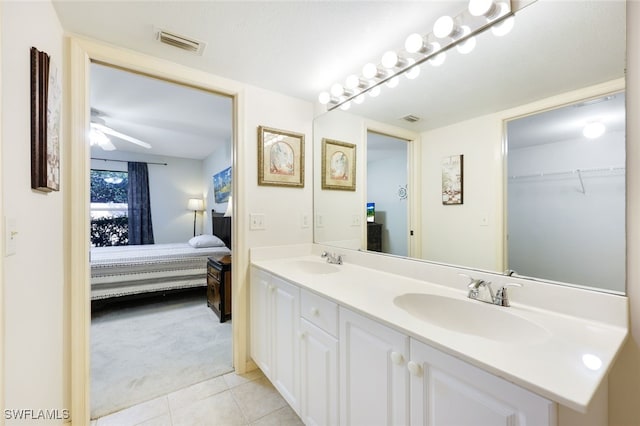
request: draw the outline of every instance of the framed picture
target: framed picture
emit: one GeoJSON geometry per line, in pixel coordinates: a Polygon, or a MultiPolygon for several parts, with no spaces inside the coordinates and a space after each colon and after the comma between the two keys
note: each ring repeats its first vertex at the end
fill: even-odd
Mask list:
{"type": "Polygon", "coordinates": [[[322,141],[322,189],[329,189],[355,191],[356,187],[356,181],[355,177],[356,167],[356,145],[344,142],[323,138],[322,141]]]}
{"type": "Polygon", "coordinates": [[[228,202],[231,193],[232,183],[232,170],[230,166],[228,168],[214,175],[213,176],[214,197],[215,203],[221,203],[228,202]]]}
{"type": "Polygon", "coordinates": [[[258,126],[258,185],[304,187],[304,135],[297,133],[275,129],[263,126],[258,126]]]}
{"type": "Polygon", "coordinates": [[[50,59],[48,54],[32,47],[30,52],[31,108],[31,187],[37,190],[47,192],[59,190],[60,180],[60,154],[61,88],[61,79],[56,66],[50,59]]]}
{"type": "Polygon", "coordinates": [[[443,205],[456,205],[463,204],[463,155],[455,155],[442,158],[442,201],[443,205]]]}

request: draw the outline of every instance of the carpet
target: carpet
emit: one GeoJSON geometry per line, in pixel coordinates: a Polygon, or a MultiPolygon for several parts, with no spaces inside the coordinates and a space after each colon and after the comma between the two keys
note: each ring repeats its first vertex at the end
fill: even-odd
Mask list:
{"type": "Polygon", "coordinates": [[[91,418],[94,419],[155,398],[191,385],[232,371],[231,322],[220,323],[216,315],[207,307],[205,288],[154,298],[113,304],[92,311],[91,334],[91,418]]]}

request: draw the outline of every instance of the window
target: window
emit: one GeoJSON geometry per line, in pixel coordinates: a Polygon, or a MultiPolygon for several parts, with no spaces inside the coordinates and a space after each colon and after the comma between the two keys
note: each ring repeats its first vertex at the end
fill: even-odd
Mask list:
{"type": "Polygon", "coordinates": [[[128,173],[121,171],[91,170],[90,179],[91,242],[92,247],[124,245],[128,245],[128,173]]]}

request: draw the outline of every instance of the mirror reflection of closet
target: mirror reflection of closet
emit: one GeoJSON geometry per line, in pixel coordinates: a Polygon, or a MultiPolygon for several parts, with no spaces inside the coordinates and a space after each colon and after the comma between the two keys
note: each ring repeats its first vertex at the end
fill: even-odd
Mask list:
{"type": "Polygon", "coordinates": [[[625,292],[625,93],[616,93],[507,122],[507,195],[508,199],[507,264],[520,275],[535,277],[561,282],[580,283],[585,286],[604,288],[614,292],[625,292]]]}
{"type": "Polygon", "coordinates": [[[407,194],[408,172],[408,141],[394,137],[368,131],[367,136],[367,186],[367,249],[407,257],[409,244],[408,205],[407,194]]]}

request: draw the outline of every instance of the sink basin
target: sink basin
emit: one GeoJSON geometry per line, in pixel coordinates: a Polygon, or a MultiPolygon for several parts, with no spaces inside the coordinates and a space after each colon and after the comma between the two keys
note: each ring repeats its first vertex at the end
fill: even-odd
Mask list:
{"type": "Polygon", "coordinates": [[[459,299],[431,294],[409,293],[394,298],[394,304],[416,318],[442,328],[456,332],[485,338],[506,343],[534,343],[546,339],[550,334],[546,329],[524,318],[510,313],[508,308],[496,306],[478,301],[467,299],[459,299]]]}
{"type": "Polygon", "coordinates": [[[327,274],[334,273],[339,271],[339,267],[337,265],[331,264],[325,262],[309,260],[294,260],[288,263],[292,268],[304,273],[313,274],[327,274]]]}

